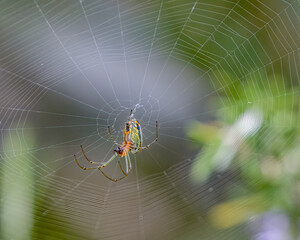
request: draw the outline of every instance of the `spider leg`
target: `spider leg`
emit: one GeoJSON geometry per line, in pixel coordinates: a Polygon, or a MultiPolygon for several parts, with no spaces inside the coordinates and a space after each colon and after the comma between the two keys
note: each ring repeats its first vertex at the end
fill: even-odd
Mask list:
{"type": "Polygon", "coordinates": [[[102,165],[99,169],[103,168],[109,164],[113,159],[114,161],[114,159],[117,155],[117,153],[115,153],[107,162],[102,165]]]}
{"type": "Polygon", "coordinates": [[[87,168],[80,165],[76,157],[76,155],[74,155],[75,160],[77,164],[81,169],[85,170],[98,169],[99,167],[100,166],[95,167],[91,167],[87,168]]]}
{"type": "Polygon", "coordinates": [[[130,160],[130,155],[128,153],[127,157],[128,156],[129,170],[127,173],[132,169],[131,158],[130,160]]]}
{"type": "Polygon", "coordinates": [[[123,179],[129,175],[125,173],[121,165],[120,161],[118,161],[118,163],[122,172],[124,175],[124,176],[118,179],[115,179],[111,178],[103,172],[101,168],[99,168],[100,171],[105,177],[114,182],[117,182],[123,179]]]}
{"type": "Polygon", "coordinates": [[[129,154],[125,155],[125,159],[126,169],[126,173],[128,173],[128,155],[129,154]]]}
{"type": "Polygon", "coordinates": [[[80,145],[82,152],[85,158],[90,164],[95,164],[100,165],[103,163],[97,162],[93,162],[88,159],[83,149],[83,147],[84,146],[80,145]]]}
{"type": "MultiPolygon", "coordinates": [[[[125,177],[129,175],[127,174],[131,171],[132,167],[131,169],[131,164],[130,159],[128,154],[128,160],[130,164],[130,167],[128,171],[126,172],[124,171],[120,162],[119,160],[118,162],[119,166],[122,172],[125,176],[125,177]]],[[[126,154],[125,158],[127,156],[126,154]]],[[[122,180],[124,178],[123,176],[122,180]]]]}
{"type": "Polygon", "coordinates": [[[140,148],[142,149],[148,149],[151,145],[157,141],[158,141],[158,121],[156,121],[156,138],[149,144],[143,147],[140,148]]]}
{"type": "MultiPolygon", "coordinates": [[[[118,162],[119,166],[122,172],[125,176],[126,177],[127,176],[129,172],[127,173],[124,171],[120,162],[119,160],[118,162]]],[[[129,169],[129,171],[130,171],[130,170],[129,169]]]]}
{"type": "MultiPolygon", "coordinates": [[[[77,164],[80,168],[84,170],[99,169],[103,168],[111,162],[117,155],[118,154],[114,154],[107,162],[102,165],[99,165],[95,167],[84,167],[80,165],[76,157],[76,155],[74,155],[75,160],[77,164]]],[[[87,158],[86,159],[90,162],[87,158]]],[[[94,162],[93,164],[95,164],[94,162]]]]}

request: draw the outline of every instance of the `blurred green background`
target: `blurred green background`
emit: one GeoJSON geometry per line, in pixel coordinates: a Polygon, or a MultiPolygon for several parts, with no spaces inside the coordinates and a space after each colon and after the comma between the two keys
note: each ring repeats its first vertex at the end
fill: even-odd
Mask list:
{"type": "MultiPolygon", "coordinates": [[[[300,239],[300,190],[299,57],[300,2],[284,0],[252,0],[146,1],[122,0],[110,1],[36,0],[0,1],[0,148],[0,239],[228,239],[279,240],[300,239]],[[80,163],[87,164],[80,151],[81,143],[92,161],[104,161],[110,158],[115,147],[108,136],[107,125],[111,126],[113,136],[122,143],[122,131],[131,108],[143,129],[144,145],[155,139],[155,120],[159,121],[159,141],[150,148],[131,157],[133,169],[127,178],[118,183],[109,182],[97,171],[83,171],[76,166],[72,155],[78,154],[80,163]]],[[[107,174],[113,177],[121,176],[116,161],[107,168],[107,174]]]]}

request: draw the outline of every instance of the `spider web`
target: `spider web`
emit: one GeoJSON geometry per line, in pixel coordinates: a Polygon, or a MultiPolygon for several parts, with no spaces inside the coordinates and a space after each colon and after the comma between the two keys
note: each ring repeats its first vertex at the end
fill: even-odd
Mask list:
{"type": "MultiPolygon", "coordinates": [[[[253,102],[265,102],[263,96],[257,95],[255,89],[261,87],[268,89],[270,84],[266,81],[259,87],[258,82],[264,75],[283,76],[275,84],[283,92],[268,92],[271,99],[290,94],[296,94],[299,83],[299,1],[219,0],[215,1],[203,0],[195,1],[177,0],[141,1],[125,0],[93,1],[89,0],[71,1],[22,0],[0,2],[0,71],[1,87],[0,91],[1,177],[1,220],[3,239],[11,234],[16,239],[29,231],[34,240],[54,236],[58,239],[126,239],[239,239],[247,233],[245,225],[229,230],[213,231],[205,216],[214,204],[226,196],[226,187],[236,181],[235,174],[218,175],[214,181],[199,185],[191,181],[189,174],[198,151],[194,146],[196,142],[187,137],[186,131],[189,120],[212,121],[217,110],[242,104],[245,108],[253,102]],[[133,168],[128,177],[118,183],[114,183],[103,177],[98,170],[83,171],[76,165],[73,155],[77,155],[80,165],[89,166],[80,149],[81,144],[90,160],[103,163],[112,156],[115,146],[107,133],[107,126],[111,126],[112,134],[118,143],[122,142],[123,127],[132,108],[143,129],[143,146],[155,140],[155,120],[159,122],[159,140],[148,149],[131,156],[133,168]],[[230,96],[240,93],[236,85],[241,82],[245,85],[253,85],[253,90],[246,101],[241,103],[230,96]],[[15,233],[9,232],[10,221],[16,221],[20,214],[27,217],[21,224],[25,230],[15,233]],[[9,209],[15,209],[14,220],[7,218],[9,209]],[[226,81],[228,70],[236,80],[226,81]],[[221,91],[229,98],[226,103],[220,96],[221,91]],[[216,98],[220,104],[210,104],[216,98]],[[292,89],[292,93],[287,92],[288,87],[292,89]]],[[[105,168],[106,174],[115,178],[123,176],[115,160],[105,168]]]]}

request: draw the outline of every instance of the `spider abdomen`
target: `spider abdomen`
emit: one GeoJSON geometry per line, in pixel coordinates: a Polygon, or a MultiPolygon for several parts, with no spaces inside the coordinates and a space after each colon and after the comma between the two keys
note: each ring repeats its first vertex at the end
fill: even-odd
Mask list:
{"type": "Polygon", "coordinates": [[[136,119],[131,119],[127,124],[130,126],[129,131],[126,131],[126,127],[125,125],[124,134],[124,142],[131,142],[132,146],[131,147],[131,152],[134,153],[139,151],[142,145],[142,134],[141,127],[139,123],[136,119]]]}

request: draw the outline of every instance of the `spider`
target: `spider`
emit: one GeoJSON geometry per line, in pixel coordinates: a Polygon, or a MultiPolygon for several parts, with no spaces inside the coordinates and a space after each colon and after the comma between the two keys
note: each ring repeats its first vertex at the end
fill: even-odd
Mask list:
{"type": "Polygon", "coordinates": [[[142,146],[142,132],[141,127],[138,121],[134,118],[132,114],[133,110],[131,110],[128,120],[125,125],[123,135],[123,139],[124,141],[122,145],[117,143],[112,136],[110,127],[108,125],[108,133],[110,137],[113,141],[118,147],[114,150],[114,154],[108,161],[103,164],[100,162],[94,162],[89,160],[84,151],[82,145],[80,145],[83,154],[85,158],[90,164],[95,164],[99,166],[93,167],[84,167],[80,165],[75,154],[74,157],[76,162],[79,167],[84,170],[99,169],[105,177],[114,182],[117,182],[121,180],[126,177],[132,168],[132,166],[129,153],[134,154],[144,149],[147,149],[154,143],[158,140],[158,121],[156,121],[156,138],[149,144],[143,147],[142,146]],[[105,167],[118,156],[125,157],[126,172],[124,171],[119,160],[118,162],[119,166],[124,176],[118,179],[111,178],[105,174],[102,170],[105,167]]]}

